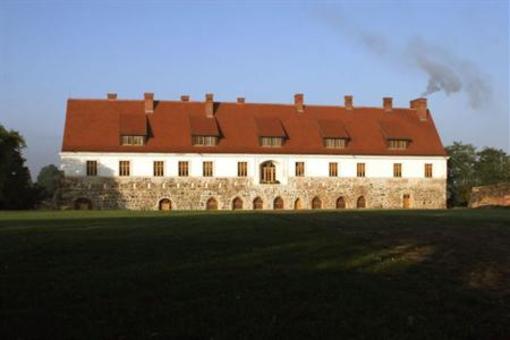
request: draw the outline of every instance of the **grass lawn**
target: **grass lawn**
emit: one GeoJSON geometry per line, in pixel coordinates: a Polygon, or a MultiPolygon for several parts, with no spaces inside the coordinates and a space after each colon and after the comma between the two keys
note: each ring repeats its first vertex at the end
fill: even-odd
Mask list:
{"type": "Polygon", "coordinates": [[[484,210],[423,211],[364,211],[283,213],[208,213],[174,212],[167,214],[156,212],[0,212],[0,339],[124,339],[153,338],[207,339],[416,338],[510,339],[510,210],[488,209],[484,210]]]}

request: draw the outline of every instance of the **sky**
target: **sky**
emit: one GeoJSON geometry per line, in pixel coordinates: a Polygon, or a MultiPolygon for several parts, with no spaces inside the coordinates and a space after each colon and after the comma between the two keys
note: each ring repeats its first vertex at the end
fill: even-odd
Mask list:
{"type": "Polygon", "coordinates": [[[0,4],[0,125],[20,132],[25,138],[28,146],[24,153],[33,176],[46,164],[58,164],[68,98],[104,98],[107,92],[117,92],[120,98],[142,98],[144,92],[154,92],[156,99],[176,99],[184,93],[202,101],[206,92],[214,93],[216,101],[234,101],[237,96],[245,96],[248,102],[292,103],[294,93],[303,92],[307,104],[343,105],[343,95],[354,95],[354,104],[361,106],[382,106],[382,96],[394,97],[394,106],[407,107],[411,99],[426,95],[444,145],[457,141],[473,144],[480,148],[488,146],[510,151],[509,46],[509,1],[188,1],[18,1],[2,0],[0,4]]]}

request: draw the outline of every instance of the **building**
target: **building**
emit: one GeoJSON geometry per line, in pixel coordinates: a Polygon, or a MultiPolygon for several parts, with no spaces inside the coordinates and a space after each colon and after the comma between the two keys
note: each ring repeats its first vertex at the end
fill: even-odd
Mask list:
{"type": "Polygon", "coordinates": [[[446,208],[447,157],[424,97],[412,100],[409,108],[393,108],[392,98],[384,98],[382,107],[359,107],[354,105],[352,96],[345,96],[344,105],[305,105],[303,94],[296,94],[293,104],[247,103],[243,97],[234,102],[215,102],[212,94],[207,94],[204,101],[191,101],[189,96],[182,96],[179,101],[155,100],[153,93],[146,93],[142,100],[122,100],[109,93],[105,99],[68,99],[62,151],[60,156],[65,178],[61,186],[60,205],[69,208],[167,210],[240,209],[244,210],[263,209],[406,208],[446,208]]]}

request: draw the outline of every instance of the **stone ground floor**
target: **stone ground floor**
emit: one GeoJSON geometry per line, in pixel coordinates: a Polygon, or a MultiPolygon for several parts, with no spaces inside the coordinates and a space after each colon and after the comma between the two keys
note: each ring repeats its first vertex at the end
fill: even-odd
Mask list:
{"type": "Polygon", "coordinates": [[[67,177],[62,181],[58,196],[58,206],[63,209],[121,209],[144,210],[195,210],[216,209],[220,210],[321,209],[352,208],[378,208],[397,209],[401,208],[436,209],[446,207],[446,181],[442,179],[411,179],[393,178],[389,179],[357,178],[291,178],[287,184],[259,184],[248,178],[149,178],[67,177]]]}

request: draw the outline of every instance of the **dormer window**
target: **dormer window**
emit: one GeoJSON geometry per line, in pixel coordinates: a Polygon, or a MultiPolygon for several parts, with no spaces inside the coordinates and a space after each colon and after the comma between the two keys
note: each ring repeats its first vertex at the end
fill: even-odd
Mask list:
{"type": "Polygon", "coordinates": [[[145,141],[145,136],[131,135],[125,135],[121,136],[121,145],[126,146],[143,146],[145,141]]]}
{"type": "Polygon", "coordinates": [[[326,148],[337,149],[342,149],[346,148],[347,144],[347,138],[324,138],[324,145],[326,148]]]}
{"type": "Polygon", "coordinates": [[[266,147],[277,148],[282,146],[284,141],[284,138],[282,137],[260,137],[260,144],[262,147],[266,147]]]}
{"type": "Polygon", "coordinates": [[[216,146],[218,142],[218,136],[207,136],[193,135],[192,138],[192,142],[193,146],[202,146],[207,147],[212,146],[216,146]]]}
{"type": "Polygon", "coordinates": [[[408,148],[409,144],[410,141],[406,139],[389,139],[388,142],[388,149],[393,150],[404,150],[408,148]]]}

